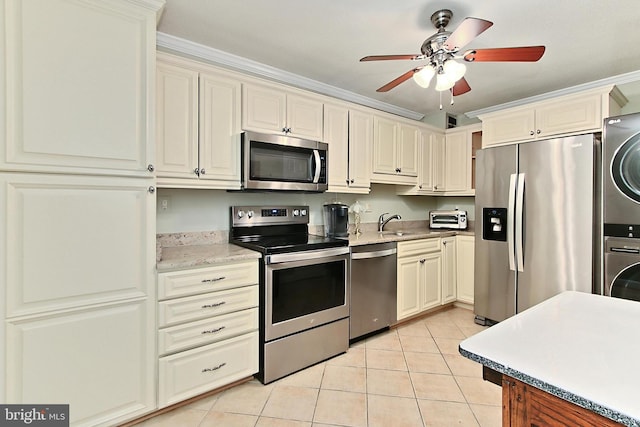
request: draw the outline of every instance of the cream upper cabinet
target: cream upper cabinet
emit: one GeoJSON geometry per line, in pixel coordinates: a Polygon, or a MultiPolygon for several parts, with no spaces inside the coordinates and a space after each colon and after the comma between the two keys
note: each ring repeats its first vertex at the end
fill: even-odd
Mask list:
{"type": "Polygon", "coordinates": [[[533,103],[529,105],[494,112],[479,116],[483,123],[483,146],[499,145],[531,140],[546,138],[559,135],[567,135],[588,132],[598,132],[602,130],[603,119],[608,116],[620,114],[620,107],[627,101],[618,89],[612,86],[608,86],[583,92],[578,94],[568,95],[549,100],[533,103]]]}
{"type": "Polygon", "coordinates": [[[417,182],[418,168],[419,130],[417,126],[412,125],[381,116],[374,116],[373,162],[371,180],[373,182],[409,185],[415,185],[417,182]]]}
{"type": "Polygon", "coordinates": [[[370,192],[370,174],[369,170],[370,160],[370,150],[372,130],[372,118],[370,114],[354,110],[350,110],[345,106],[325,104],[324,123],[324,132],[325,142],[329,143],[328,168],[328,192],[355,193],[365,194],[370,192]]]}
{"type": "Polygon", "coordinates": [[[441,303],[444,304],[452,302],[456,300],[457,271],[456,268],[457,263],[456,260],[456,239],[455,235],[450,237],[441,238],[442,248],[442,298],[441,303]]]}
{"type": "Polygon", "coordinates": [[[159,187],[186,187],[224,189],[240,189],[241,89],[241,82],[226,74],[200,64],[165,54],[159,54],[157,69],[157,120],[156,124],[157,144],[157,174],[159,187]]]}
{"type": "Polygon", "coordinates": [[[268,133],[285,134],[290,136],[320,141],[323,140],[323,103],[320,99],[304,94],[290,92],[283,88],[251,83],[244,83],[242,93],[242,129],[268,133]]]}
{"type": "Polygon", "coordinates": [[[82,173],[137,176],[154,176],[148,169],[154,162],[154,135],[153,120],[148,120],[149,110],[154,104],[156,10],[164,2],[107,0],[102,2],[60,0],[34,1],[5,0],[0,13],[0,24],[6,49],[0,76],[5,93],[0,99],[7,123],[5,143],[0,151],[0,169],[31,172],[82,173]]]}
{"type": "Polygon", "coordinates": [[[458,235],[456,239],[457,277],[457,300],[469,304],[474,304],[474,266],[475,240],[474,236],[468,235],[458,235]]]}

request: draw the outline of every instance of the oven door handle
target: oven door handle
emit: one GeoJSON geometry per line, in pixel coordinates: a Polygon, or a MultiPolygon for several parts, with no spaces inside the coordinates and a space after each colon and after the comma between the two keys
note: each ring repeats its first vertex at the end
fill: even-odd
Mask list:
{"type": "Polygon", "coordinates": [[[349,247],[343,247],[319,250],[311,251],[300,251],[288,253],[265,255],[265,264],[272,264],[288,262],[309,260],[314,259],[318,259],[336,256],[344,255],[349,253],[349,247]]]}

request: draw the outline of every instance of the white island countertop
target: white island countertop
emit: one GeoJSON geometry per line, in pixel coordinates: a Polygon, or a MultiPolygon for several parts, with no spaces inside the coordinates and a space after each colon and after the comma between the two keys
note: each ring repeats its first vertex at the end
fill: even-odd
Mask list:
{"type": "Polygon", "coordinates": [[[458,350],[462,355],[495,370],[570,402],[625,425],[640,427],[640,355],[640,302],[568,291],[547,300],[461,342],[458,350]]]}

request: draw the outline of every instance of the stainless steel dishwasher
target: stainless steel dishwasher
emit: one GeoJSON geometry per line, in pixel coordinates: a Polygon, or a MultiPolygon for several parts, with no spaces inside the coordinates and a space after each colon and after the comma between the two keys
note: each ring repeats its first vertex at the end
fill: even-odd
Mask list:
{"type": "Polygon", "coordinates": [[[350,321],[350,341],[359,338],[389,326],[396,321],[397,304],[396,300],[397,290],[397,251],[395,242],[355,246],[351,246],[351,298],[350,321]]]}

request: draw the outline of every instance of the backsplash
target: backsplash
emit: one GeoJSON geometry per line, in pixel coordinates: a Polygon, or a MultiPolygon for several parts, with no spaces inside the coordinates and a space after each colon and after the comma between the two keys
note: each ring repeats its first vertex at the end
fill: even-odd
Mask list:
{"type": "Polygon", "coordinates": [[[310,210],[310,226],[323,226],[322,207],[324,203],[337,201],[351,206],[357,200],[362,204],[369,207],[370,211],[362,214],[362,223],[376,223],[381,213],[401,214],[403,221],[427,221],[429,210],[440,209],[453,209],[457,207],[468,211],[468,219],[474,219],[474,197],[466,197],[397,196],[394,185],[373,184],[371,194],[365,195],[326,193],[309,193],[267,192],[262,193],[240,192],[229,192],[221,190],[173,189],[158,189],[157,232],[161,234],[183,233],[188,236],[190,232],[213,231],[229,231],[229,207],[236,205],[308,205],[310,210]],[[162,200],[167,200],[167,209],[162,209],[162,200]]]}

